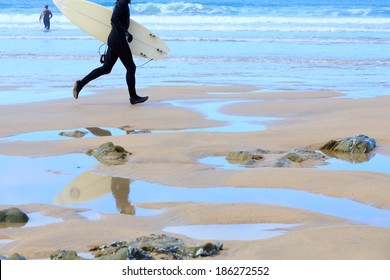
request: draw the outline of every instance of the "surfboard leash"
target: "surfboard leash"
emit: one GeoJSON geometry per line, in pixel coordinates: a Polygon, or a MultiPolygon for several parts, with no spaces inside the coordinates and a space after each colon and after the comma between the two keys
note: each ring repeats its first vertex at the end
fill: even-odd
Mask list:
{"type": "MultiPolygon", "coordinates": [[[[98,52],[100,56],[100,61],[103,65],[104,63],[107,51],[107,44],[102,44],[101,46],[100,44],[100,48],[99,46],[98,52]],[[104,51],[105,52],[101,53],[101,49],[104,45],[105,47],[104,51]]],[[[154,59],[150,59],[141,65],[136,65],[137,68],[141,68],[153,60],[154,59]]]]}
{"type": "Polygon", "coordinates": [[[102,44],[102,45],[101,44],[98,50],[98,52],[100,56],[100,60],[101,64],[104,64],[107,51],[107,46],[106,44],[102,44]],[[102,46],[106,46],[105,47],[104,52],[102,55],[101,50],[102,46]]]}
{"type": "Polygon", "coordinates": [[[153,60],[154,59],[150,59],[144,63],[143,64],[138,66],[138,65],[135,67],[140,68],[144,66],[153,60]]]}

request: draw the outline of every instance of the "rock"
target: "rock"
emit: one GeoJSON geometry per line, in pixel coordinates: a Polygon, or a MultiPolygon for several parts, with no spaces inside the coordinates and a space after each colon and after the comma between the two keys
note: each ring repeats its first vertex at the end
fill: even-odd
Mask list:
{"type": "Polygon", "coordinates": [[[85,153],[88,155],[93,156],[99,161],[107,165],[112,165],[123,164],[125,161],[127,156],[132,154],[130,152],[126,151],[123,147],[116,145],[115,146],[112,142],[108,142],[103,144],[95,151],[91,150],[89,150],[85,153]]]}
{"type": "Polygon", "coordinates": [[[358,135],[356,136],[350,137],[346,137],[342,139],[337,141],[335,140],[331,140],[321,147],[320,150],[326,150],[340,152],[355,153],[362,154],[367,153],[371,151],[375,148],[376,144],[376,143],[375,139],[369,137],[364,135],[358,135]]]}
{"type": "Polygon", "coordinates": [[[312,160],[313,161],[319,161],[324,162],[327,158],[325,155],[319,152],[309,150],[301,148],[297,149],[295,149],[284,156],[277,162],[274,165],[274,167],[288,167],[293,164],[301,164],[306,161],[312,160]]]}
{"type": "Polygon", "coordinates": [[[216,255],[218,252],[218,251],[222,250],[223,246],[223,243],[219,242],[217,244],[207,243],[204,245],[200,247],[196,247],[193,255],[195,258],[200,257],[204,257],[216,255]]]}
{"type": "Polygon", "coordinates": [[[76,251],[68,250],[57,250],[57,251],[51,254],[50,257],[51,260],[84,260],[84,258],[78,256],[76,251]]]}
{"type": "Polygon", "coordinates": [[[25,260],[27,259],[23,256],[17,253],[15,253],[13,254],[8,256],[0,255],[0,260],[25,260]]]}
{"type": "Polygon", "coordinates": [[[0,211],[0,222],[11,223],[27,223],[29,220],[28,216],[18,208],[8,208],[10,209],[5,209],[0,211]]]}
{"type": "Polygon", "coordinates": [[[230,152],[226,155],[225,159],[230,163],[232,163],[236,164],[237,163],[242,164],[253,163],[250,161],[255,161],[263,159],[263,156],[255,152],[261,150],[257,150],[254,152],[244,151],[234,152],[230,152]]]}
{"type": "Polygon", "coordinates": [[[126,134],[148,134],[152,132],[149,130],[136,130],[131,127],[132,126],[126,125],[118,128],[126,132],[126,134]]]}
{"type": "Polygon", "coordinates": [[[83,131],[79,130],[75,130],[75,131],[64,132],[60,132],[59,135],[62,136],[77,138],[81,138],[85,136],[88,132],[83,131]]]}
{"type": "Polygon", "coordinates": [[[25,260],[27,259],[23,256],[17,253],[15,253],[11,255],[7,258],[5,259],[8,260],[25,260]]]}

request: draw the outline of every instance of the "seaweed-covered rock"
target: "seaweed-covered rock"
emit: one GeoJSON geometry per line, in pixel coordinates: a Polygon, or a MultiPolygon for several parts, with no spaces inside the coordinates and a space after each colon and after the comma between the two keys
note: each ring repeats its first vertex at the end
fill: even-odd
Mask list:
{"type": "Polygon", "coordinates": [[[128,155],[131,155],[131,153],[127,151],[122,147],[117,145],[115,145],[111,142],[108,142],[103,144],[96,150],[89,150],[85,153],[91,156],[93,156],[99,161],[105,164],[110,165],[115,165],[124,163],[128,155]]]}
{"type": "Polygon", "coordinates": [[[19,209],[12,207],[14,208],[5,209],[0,211],[0,222],[11,223],[27,223],[29,219],[27,215],[19,209]]]}
{"type": "Polygon", "coordinates": [[[60,132],[59,135],[62,136],[77,138],[81,138],[85,136],[88,132],[79,130],[74,130],[76,131],[60,132]]]}
{"type": "Polygon", "coordinates": [[[162,234],[163,235],[151,235],[138,238],[132,242],[126,242],[120,241],[112,243],[108,245],[102,245],[94,247],[90,251],[95,255],[95,259],[114,260],[154,260],[158,259],[171,260],[178,260],[217,255],[216,254],[222,249],[223,244],[221,243],[216,244],[208,243],[204,245],[196,247],[187,247],[182,240],[162,234]]]}
{"type": "Polygon", "coordinates": [[[354,153],[358,153],[362,154],[367,153],[371,151],[375,148],[376,144],[376,143],[375,139],[369,137],[364,135],[359,135],[350,137],[341,138],[343,139],[337,141],[335,140],[331,140],[321,147],[320,150],[326,150],[340,152],[354,153]]]}
{"type": "Polygon", "coordinates": [[[325,155],[319,152],[309,150],[301,148],[297,149],[295,149],[284,156],[277,162],[275,163],[274,167],[288,167],[293,164],[302,164],[302,163],[310,160],[315,161],[319,161],[324,162],[327,158],[325,155]]]}

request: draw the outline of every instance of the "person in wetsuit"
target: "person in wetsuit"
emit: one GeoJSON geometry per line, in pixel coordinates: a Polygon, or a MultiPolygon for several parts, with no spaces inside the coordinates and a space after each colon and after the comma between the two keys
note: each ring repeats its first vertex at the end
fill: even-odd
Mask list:
{"type": "Polygon", "coordinates": [[[48,5],[45,5],[45,9],[41,12],[39,19],[39,21],[40,23],[43,17],[43,22],[46,30],[49,30],[50,28],[50,20],[53,16],[52,12],[48,9],[48,5]]]}
{"type": "Polygon", "coordinates": [[[130,97],[129,99],[131,104],[144,103],[148,98],[148,96],[142,97],[137,95],[135,87],[136,82],[135,79],[136,66],[133,60],[132,53],[128,43],[132,42],[133,36],[128,31],[130,23],[130,10],[128,5],[131,3],[131,0],[117,0],[115,6],[111,19],[112,28],[108,38],[107,46],[108,46],[103,65],[93,70],[81,80],[79,80],[74,83],[73,94],[74,98],[78,99],[79,94],[83,87],[91,81],[103,75],[110,73],[117,60],[120,59],[126,69],[126,80],[130,97]]]}

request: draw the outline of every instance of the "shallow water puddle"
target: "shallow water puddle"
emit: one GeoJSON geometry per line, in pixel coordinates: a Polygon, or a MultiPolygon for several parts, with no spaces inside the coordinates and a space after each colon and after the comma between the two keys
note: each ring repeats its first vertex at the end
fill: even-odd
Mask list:
{"type": "Polygon", "coordinates": [[[238,240],[245,241],[265,239],[282,235],[287,233],[287,229],[297,225],[283,224],[263,223],[265,224],[225,224],[203,225],[174,226],[164,228],[161,230],[168,232],[187,236],[194,239],[205,240],[238,240]]]}
{"type": "Polygon", "coordinates": [[[42,213],[36,212],[34,213],[30,213],[28,214],[29,220],[25,226],[23,227],[36,227],[50,224],[54,223],[58,223],[63,221],[63,219],[53,217],[41,214],[42,213]]]}
{"type": "Polygon", "coordinates": [[[377,172],[386,173],[390,174],[390,157],[379,154],[371,154],[367,161],[359,162],[348,161],[336,158],[332,158],[327,161],[328,165],[318,166],[317,169],[326,170],[347,170],[364,171],[377,172]]]}
{"type": "Polygon", "coordinates": [[[8,205],[12,205],[36,203],[51,204],[75,208],[86,208],[91,210],[79,213],[88,219],[97,219],[100,217],[99,213],[122,213],[143,216],[159,214],[162,211],[139,208],[132,205],[129,201],[130,184],[132,180],[121,178],[109,177],[89,172],[95,166],[99,164],[95,158],[82,154],[71,154],[59,156],[30,158],[24,157],[0,156],[0,183],[0,204],[8,205]]]}
{"type": "Polygon", "coordinates": [[[142,216],[156,215],[160,214],[161,210],[139,208],[134,205],[145,203],[174,203],[179,202],[202,203],[249,203],[272,204],[302,209],[342,218],[356,222],[371,225],[390,227],[390,210],[380,209],[344,198],[335,198],[303,191],[283,189],[265,188],[248,188],[226,187],[204,188],[188,188],[164,186],[141,181],[133,181],[129,179],[99,175],[88,171],[98,164],[94,158],[81,154],[71,154],[59,156],[39,158],[0,156],[1,173],[0,198],[0,204],[11,205],[38,203],[58,205],[68,207],[89,209],[89,211],[81,212],[83,216],[92,219],[99,219],[99,213],[121,213],[142,216]]]}
{"type": "MultiPolygon", "coordinates": [[[[316,169],[327,170],[348,170],[376,172],[390,173],[390,157],[379,154],[373,154],[367,157],[367,161],[363,162],[357,162],[349,161],[338,158],[331,158],[325,161],[328,164],[324,165],[315,167],[316,169]]],[[[242,170],[250,168],[240,164],[233,164],[226,160],[225,157],[209,156],[211,157],[207,157],[199,159],[199,163],[216,168],[220,168],[232,170],[242,170]]],[[[257,167],[260,168],[265,168],[263,167],[257,167]]]]}
{"type": "Polygon", "coordinates": [[[109,128],[89,127],[87,128],[81,128],[73,130],[57,130],[41,131],[26,133],[19,134],[1,138],[0,140],[13,141],[45,141],[62,140],[80,138],[88,138],[97,137],[112,136],[125,135],[128,133],[122,129],[116,128],[109,128]],[[69,133],[76,130],[86,133],[81,137],[72,137],[64,135],[59,135],[62,133],[69,133]]]}
{"type": "Polygon", "coordinates": [[[223,126],[207,128],[189,129],[172,132],[249,132],[263,130],[267,129],[264,123],[269,121],[280,120],[280,118],[266,117],[258,117],[230,115],[226,115],[220,112],[221,108],[225,106],[242,103],[251,102],[246,100],[220,100],[217,99],[213,100],[192,100],[170,101],[165,102],[174,106],[188,108],[205,115],[206,119],[216,121],[220,121],[225,123],[223,126]]]}
{"type": "Polygon", "coordinates": [[[3,245],[14,242],[16,240],[4,239],[0,239],[0,245],[3,245]]]}
{"type": "Polygon", "coordinates": [[[136,181],[131,186],[131,200],[135,203],[166,203],[173,202],[210,203],[250,203],[271,204],[294,208],[298,208],[345,219],[364,224],[387,227],[390,227],[390,210],[375,208],[375,207],[344,198],[336,198],[304,191],[272,188],[248,188],[226,187],[204,188],[194,188],[172,187],[159,185],[140,181],[136,181]]]}

